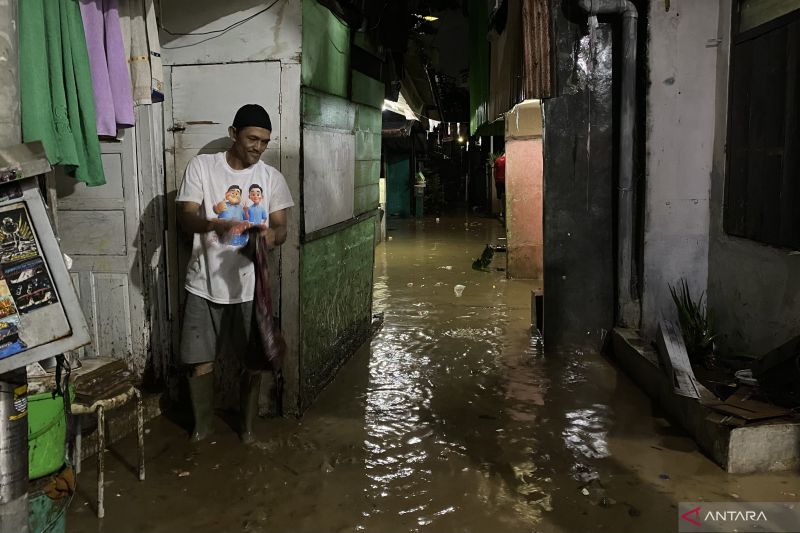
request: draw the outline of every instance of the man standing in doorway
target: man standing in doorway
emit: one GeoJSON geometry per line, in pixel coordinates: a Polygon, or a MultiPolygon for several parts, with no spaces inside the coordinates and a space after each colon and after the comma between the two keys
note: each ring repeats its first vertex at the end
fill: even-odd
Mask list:
{"type": "MultiPolygon", "coordinates": [[[[228,132],[234,144],[224,153],[198,155],[189,162],[176,198],[179,221],[186,232],[193,234],[193,247],[185,281],[186,297],[181,338],[180,359],[190,368],[189,385],[194,420],[193,441],[200,441],[211,433],[213,409],[213,363],[218,353],[235,351],[243,362],[249,350],[258,350],[258,331],[253,319],[255,275],[253,261],[241,251],[250,234],[264,237],[269,247],[276,247],[285,242],[287,233],[287,210],[293,202],[283,174],[260,160],[270,140],[272,127],[268,113],[260,105],[248,104],[239,109],[228,132]],[[250,190],[254,186],[260,189],[268,216],[265,222],[256,224],[247,220],[241,192],[250,190]]],[[[240,418],[240,435],[244,443],[253,442],[253,423],[257,412],[261,373],[245,369],[242,381],[240,418]]]]}

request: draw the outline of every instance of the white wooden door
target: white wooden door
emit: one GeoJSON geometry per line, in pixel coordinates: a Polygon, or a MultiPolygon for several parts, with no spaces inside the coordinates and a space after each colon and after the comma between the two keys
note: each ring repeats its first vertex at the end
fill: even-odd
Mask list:
{"type": "MultiPolygon", "coordinates": [[[[229,149],[231,142],[227,133],[238,108],[244,104],[253,103],[262,105],[270,115],[273,128],[270,143],[261,159],[279,169],[281,164],[280,97],[281,65],[279,61],[263,62],[175,66],[165,70],[169,88],[165,111],[165,126],[168,131],[165,135],[166,165],[169,219],[171,227],[178,230],[169,232],[170,263],[170,307],[174,325],[179,324],[179,309],[184,296],[182,288],[191,247],[191,238],[178,229],[175,211],[175,196],[190,158],[199,154],[220,152],[229,149]]],[[[178,327],[173,327],[174,346],[177,350],[178,327]]],[[[273,259],[276,270],[278,262],[273,259]]]]}
{"type": "MultiPolygon", "coordinates": [[[[270,143],[261,159],[280,170],[281,162],[281,126],[280,113],[281,63],[275,61],[239,63],[175,66],[165,69],[165,82],[169,88],[165,105],[165,136],[168,218],[170,229],[168,233],[170,299],[169,303],[173,336],[173,352],[178,354],[181,322],[180,308],[185,295],[183,289],[186,267],[191,251],[191,238],[180,230],[177,223],[175,204],[176,193],[189,160],[197,154],[220,152],[229,149],[231,142],[227,133],[236,111],[241,105],[253,103],[262,105],[270,115],[273,128],[270,143]]],[[[239,366],[235,358],[222,358],[217,364],[215,373],[219,384],[216,401],[219,406],[231,407],[238,400],[239,366]]],[[[279,276],[272,275],[273,301],[277,312],[280,300],[279,276]]],[[[270,271],[279,273],[280,255],[276,252],[270,255],[270,271]]]]}
{"type": "Polygon", "coordinates": [[[139,188],[134,130],[128,130],[121,142],[101,142],[103,164],[107,180],[105,186],[89,187],[62,173],[56,176],[58,227],[62,250],[73,259],[71,275],[92,336],[92,343],[83,350],[84,357],[111,357],[125,359],[138,376],[143,373],[148,358],[149,330],[146,320],[143,295],[144,291],[138,251],[136,247],[140,218],[139,188]]]}

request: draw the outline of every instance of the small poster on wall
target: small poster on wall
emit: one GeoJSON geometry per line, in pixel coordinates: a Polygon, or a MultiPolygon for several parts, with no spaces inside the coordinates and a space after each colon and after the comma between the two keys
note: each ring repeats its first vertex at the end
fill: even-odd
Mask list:
{"type": "Polygon", "coordinates": [[[24,206],[16,207],[22,204],[15,204],[9,208],[5,208],[0,211],[0,263],[4,268],[16,262],[37,257],[39,252],[31,223],[27,211],[24,206]]]}
{"type": "Polygon", "coordinates": [[[0,360],[42,343],[54,333],[62,335],[69,333],[69,327],[63,308],[59,305],[59,297],[36,235],[35,229],[25,203],[20,202],[0,207],[0,360]]]}
{"type": "Polygon", "coordinates": [[[19,338],[19,326],[20,320],[15,303],[11,295],[8,285],[4,279],[0,279],[0,359],[17,353],[27,348],[27,345],[19,338]]]}
{"type": "Polygon", "coordinates": [[[12,146],[0,146],[0,374],[24,367],[32,363],[79,348],[91,342],[90,333],[67,266],[51,224],[53,219],[43,198],[44,188],[52,190],[52,177],[46,174],[52,170],[41,142],[36,141],[12,146]]]}

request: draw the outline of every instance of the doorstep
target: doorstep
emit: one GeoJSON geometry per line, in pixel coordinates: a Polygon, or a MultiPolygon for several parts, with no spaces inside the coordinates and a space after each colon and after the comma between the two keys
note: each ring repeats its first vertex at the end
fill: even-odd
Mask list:
{"type": "MultiPolygon", "coordinates": [[[[743,426],[732,424],[730,417],[702,404],[698,400],[678,395],[673,392],[673,387],[661,369],[656,351],[641,339],[635,329],[615,328],[612,333],[613,357],[631,378],[678,423],[692,436],[702,450],[726,471],[734,474],[783,471],[800,469],[800,420],[779,419],[750,423],[743,426]]],[[[704,389],[703,394],[712,394],[704,389]]]]}

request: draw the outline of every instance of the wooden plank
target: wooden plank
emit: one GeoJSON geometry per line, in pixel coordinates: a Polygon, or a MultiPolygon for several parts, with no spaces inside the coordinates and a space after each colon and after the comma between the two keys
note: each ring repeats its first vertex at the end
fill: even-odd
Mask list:
{"type": "Polygon", "coordinates": [[[170,364],[170,327],[167,294],[168,290],[166,275],[165,233],[167,229],[164,164],[164,137],[162,104],[137,106],[136,144],[137,148],[137,164],[139,171],[139,200],[142,207],[138,231],[133,245],[140,257],[142,269],[142,292],[146,294],[145,301],[148,327],[143,330],[145,336],[142,340],[143,345],[150,348],[151,364],[156,380],[166,380],[170,364]]]}
{"type": "Polygon", "coordinates": [[[522,83],[523,99],[535,98],[539,99],[553,96],[553,69],[551,49],[552,35],[549,0],[523,0],[522,6],[523,60],[523,70],[522,83]]]}
{"type": "Polygon", "coordinates": [[[281,248],[281,274],[280,323],[287,345],[287,351],[283,369],[284,385],[282,402],[284,415],[300,415],[300,394],[299,367],[302,326],[300,316],[300,245],[303,206],[301,192],[300,176],[301,164],[301,95],[298,89],[301,81],[301,67],[299,63],[281,63],[281,113],[280,118],[282,135],[281,156],[281,169],[296,206],[288,211],[287,240],[281,248]]]}
{"type": "Polygon", "coordinates": [[[755,400],[751,399],[754,390],[748,387],[741,387],[724,402],[704,402],[704,404],[718,411],[734,415],[749,421],[785,416],[790,414],[790,410],[755,400]]]}
{"type": "Polygon", "coordinates": [[[800,21],[796,21],[789,26],[786,53],[786,72],[785,113],[783,163],[781,181],[779,242],[796,250],[800,248],[800,209],[796,206],[800,205],[800,21]]]}
{"type": "Polygon", "coordinates": [[[659,358],[663,369],[669,379],[675,393],[689,398],[700,398],[698,384],[694,376],[679,326],[674,322],[667,320],[662,320],[659,325],[659,329],[657,338],[659,358]]]}

